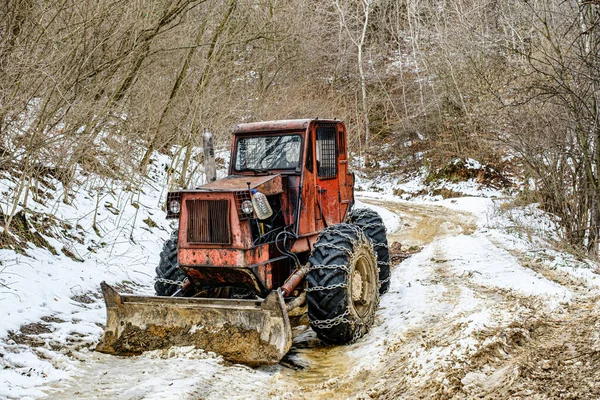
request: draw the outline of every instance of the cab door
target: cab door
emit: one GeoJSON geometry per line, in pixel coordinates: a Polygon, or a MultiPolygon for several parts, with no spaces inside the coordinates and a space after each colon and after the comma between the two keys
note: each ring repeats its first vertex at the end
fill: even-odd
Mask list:
{"type": "Polygon", "coordinates": [[[338,129],[338,122],[319,122],[316,127],[316,169],[315,216],[317,229],[321,230],[330,225],[336,224],[342,221],[341,216],[341,204],[342,200],[340,190],[340,182],[338,178],[340,173],[338,129]]]}

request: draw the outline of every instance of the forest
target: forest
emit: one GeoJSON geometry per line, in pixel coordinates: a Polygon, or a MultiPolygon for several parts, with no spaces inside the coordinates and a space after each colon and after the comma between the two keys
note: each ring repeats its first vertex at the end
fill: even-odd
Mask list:
{"type": "Polygon", "coordinates": [[[329,1],[271,0],[140,0],[56,1],[2,0],[0,7],[0,168],[18,182],[14,191],[1,195],[0,218],[9,232],[19,203],[36,196],[39,183],[49,176],[57,178],[69,189],[78,168],[105,178],[100,187],[115,179],[137,187],[143,181],[153,150],[170,154],[174,160],[169,187],[193,186],[190,165],[205,129],[215,132],[218,145],[227,147],[233,125],[243,122],[304,117],[339,118],[349,126],[351,152],[365,169],[377,167],[380,160],[391,160],[388,173],[411,171],[424,166],[439,168],[455,158],[475,158],[515,181],[522,201],[539,203],[559,220],[561,237],[572,250],[596,257],[600,228],[599,63],[600,59],[599,2],[595,0],[474,1],[470,0],[333,0],[329,1]]]}

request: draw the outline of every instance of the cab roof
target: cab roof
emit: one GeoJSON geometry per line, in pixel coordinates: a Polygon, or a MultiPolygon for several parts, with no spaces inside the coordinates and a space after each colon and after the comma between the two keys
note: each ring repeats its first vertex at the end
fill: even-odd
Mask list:
{"type": "Polygon", "coordinates": [[[245,134],[249,134],[258,132],[291,131],[306,130],[311,122],[320,122],[337,123],[342,121],[334,119],[316,119],[300,119],[280,120],[256,122],[239,124],[234,127],[233,133],[234,135],[245,134]]]}

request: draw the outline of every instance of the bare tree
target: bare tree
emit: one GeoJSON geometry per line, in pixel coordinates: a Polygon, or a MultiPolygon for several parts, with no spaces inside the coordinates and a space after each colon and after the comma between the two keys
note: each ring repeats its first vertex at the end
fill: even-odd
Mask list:
{"type": "Polygon", "coordinates": [[[368,145],[370,140],[370,133],[369,110],[367,91],[367,80],[364,65],[364,51],[369,23],[369,19],[374,4],[377,0],[356,0],[343,5],[339,0],[335,0],[335,5],[339,18],[340,29],[344,30],[349,38],[356,48],[357,54],[357,65],[359,73],[359,78],[361,94],[361,103],[364,122],[364,130],[365,144],[368,145]]]}

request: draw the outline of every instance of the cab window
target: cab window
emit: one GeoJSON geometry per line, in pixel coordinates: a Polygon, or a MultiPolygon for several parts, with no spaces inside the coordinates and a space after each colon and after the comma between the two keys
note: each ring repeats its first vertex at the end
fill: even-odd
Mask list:
{"type": "Polygon", "coordinates": [[[240,171],[249,170],[254,171],[278,169],[295,169],[298,167],[300,160],[302,140],[300,135],[280,135],[278,136],[271,136],[242,138],[238,140],[235,159],[235,170],[240,171]]]}
{"type": "Polygon", "coordinates": [[[338,155],[337,140],[337,133],[336,124],[322,124],[317,127],[317,156],[316,154],[318,169],[318,176],[322,178],[332,178],[337,177],[337,159],[338,155]]]}

